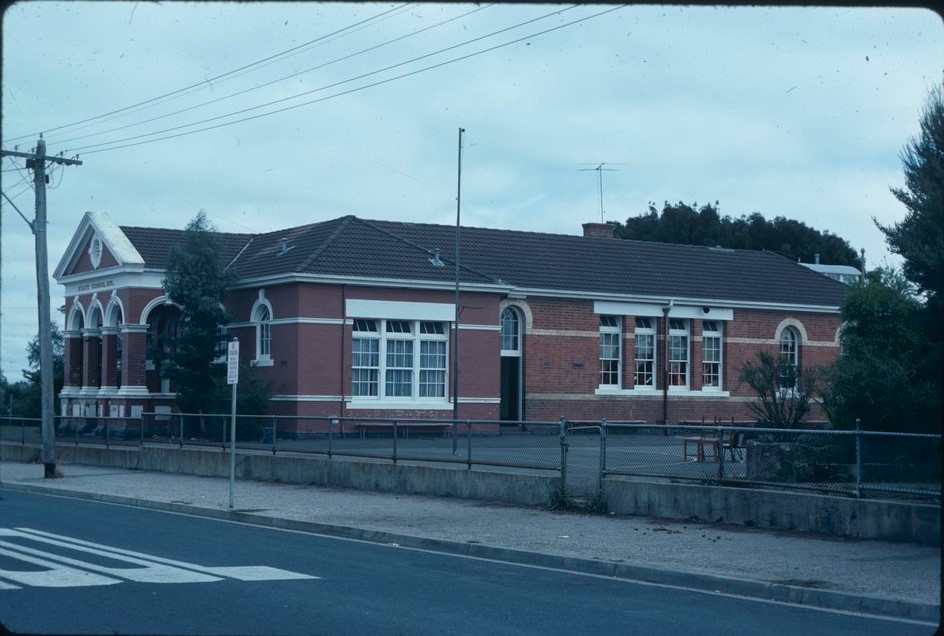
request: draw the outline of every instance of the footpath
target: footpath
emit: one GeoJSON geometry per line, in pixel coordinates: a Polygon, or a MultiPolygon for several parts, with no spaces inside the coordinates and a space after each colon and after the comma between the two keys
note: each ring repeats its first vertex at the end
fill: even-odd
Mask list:
{"type": "Polygon", "coordinates": [[[225,479],[69,464],[61,466],[64,477],[44,480],[42,464],[0,462],[0,488],[89,499],[388,544],[559,569],[838,610],[912,619],[939,625],[941,614],[941,549],[919,545],[830,538],[756,530],[736,526],[662,520],[632,516],[578,514],[484,502],[251,481],[235,482],[233,511],[229,509],[229,481],[225,479]]]}

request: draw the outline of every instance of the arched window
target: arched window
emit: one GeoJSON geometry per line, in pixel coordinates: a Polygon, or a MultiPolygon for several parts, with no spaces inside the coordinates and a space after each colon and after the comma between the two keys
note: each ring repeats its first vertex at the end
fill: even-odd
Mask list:
{"type": "Polygon", "coordinates": [[[271,311],[268,305],[264,304],[260,304],[257,308],[255,313],[254,320],[256,324],[256,344],[257,360],[271,360],[271,311]]]}
{"type": "Polygon", "coordinates": [[[799,364],[799,336],[795,328],[791,327],[787,327],[782,330],[780,341],[779,357],[780,369],[780,387],[783,389],[794,389],[796,386],[799,364]]]}
{"type": "Polygon", "coordinates": [[[501,349],[504,355],[520,355],[521,350],[520,325],[520,318],[518,312],[511,307],[506,307],[501,314],[501,349]]]}

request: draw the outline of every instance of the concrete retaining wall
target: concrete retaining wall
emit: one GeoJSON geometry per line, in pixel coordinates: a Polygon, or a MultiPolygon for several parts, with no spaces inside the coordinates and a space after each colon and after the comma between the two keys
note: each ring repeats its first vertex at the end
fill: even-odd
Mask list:
{"type": "MultiPolygon", "coordinates": [[[[321,456],[296,456],[238,452],[236,460],[236,478],[246,480],[273,481],[365,490],[495,501],[520,505],[541,505],[548,501],[549,494],[560,486],[560,478],[519,472],[500,472],[449,465],[420,465],[367,460],[358,458],[329,459],[321,456]]],[[[58,462],[65,465],[72,463],[107,467],[219,477],[229,477],[230,465],[228,454],[215,449],[181,449],[173,447],[85,447],[63,446],[56,449],[58,462]]],[[[38,448],[3,444],[1,459],[24,462],[38,459],[38,448]]]]}
{"type": "MultiPolygon", "coordinates": [[[[736,488],[611,477],[605,479],[603,497],[609,512],[675,519],[698,519],[704,522],[724,522],[760,528],[845,537],[907,542],[940,546],[941,508],[937,505],[894,500],[858,499],[799,492],[736,488]]],[[[559,477],[459,466],[404,463],[393,464],[389,461],[237,452],[237,478],[366,490],[504,502],[519,505],[542,505],[560,485],[559,477]]],[[[62,447],[57,448],[59,462],[217,477],[229,477],[229,455],[217,449],[181,449],[173,447],[62,447]]],[[[0,458],[12,461],[38,460],[39,448],[2,444],[0,458]]]]}
{"type": "Polygon", "coordinates": [[[604,483],[604,496],[609,512],[678,519],[696,518],[708,522],[739,524],[754,527],[853,538],[907,542],[937,546],[941,544],[941,507],[936,505],[893,500],[859,499],[802,492],[780,491],[614,478],[608,478],[604,483]]]}

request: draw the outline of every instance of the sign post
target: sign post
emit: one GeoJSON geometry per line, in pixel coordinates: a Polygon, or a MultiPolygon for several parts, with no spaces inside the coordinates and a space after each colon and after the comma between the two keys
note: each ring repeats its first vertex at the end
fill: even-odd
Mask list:
{"type": "Polygon", "coordinates": [[[228,344],[227,355],[227,383],[232,386],[231,411],[230,450],[230,474],[229,497],[229,510],[234,508],[235,457],[236,413],[236,404],[239,364],[239,344],[238,340],[235,336],[228,344]]]}

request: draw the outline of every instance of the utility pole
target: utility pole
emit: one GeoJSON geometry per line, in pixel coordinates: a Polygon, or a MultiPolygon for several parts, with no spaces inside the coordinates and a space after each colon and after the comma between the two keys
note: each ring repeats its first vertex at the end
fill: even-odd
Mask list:
{"type": "Polygon", "coordinates": [[[456,433],[458,429],[459,399],[459,328],[461,312],[460,305],[460,242],[461,182],[462,159],[463,137],[466,129],[460,127],[458,131],[458,156],[457,179],[457,201],[455,243],[455,313],[452,374],[453,422],[453,454],[456,454],[456,433]]]}
{"type": "Polygon", "coordinates": [[[53,363],[49,279],[48,270],[47,238],[46,189],[47,181],[46,162],[68,165],[82,165],[81,161],[57,156],[47,157],[45,142],[40,135],[34,152],[30,153],[2,150],[0,156],[13,156],[26,158],[26,167],[34,171],[35,207],[35,218],[30,224],[35,240],[40,357],[41,391],[41,402],[42,460],[44,464],[44,478],[53,478],[57,476],[56,455],[55,451],[53,363]]]}

